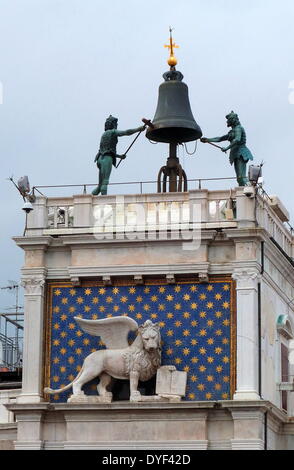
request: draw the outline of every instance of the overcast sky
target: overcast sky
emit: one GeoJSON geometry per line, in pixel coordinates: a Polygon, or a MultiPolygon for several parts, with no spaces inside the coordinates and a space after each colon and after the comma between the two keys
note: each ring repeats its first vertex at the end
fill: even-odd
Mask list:
{"type": "MultiPolygon", "coordinates": [[[[27,173],[32,185],[96,183],[97,170],[93,163],[106,117],[111,113],[119,118],[119,130],[138,126],[142,117],[153,118],[157,102],[158,86],[163,81],[162,75],[168,68],[166,61],[169,52],[163,46],[169,42],[169,24],[174,28],[174,41],[181,46],[176,51],[178,65],[189,88],[190,101],[194,116],[206,136],[212,137],[226,132],[225,114],[233,110],[238,113],[247,134],[247,143],[257,163],[264,161],[265,187],[268,193],[278,195],[293,216],[294,195],[292,189],[294,172],[293,147],[294,102],[289,86],[294,88],[294,0],[151,0],[147,2],[130,0],[0,0],[0,80],[3,90],[3,101],[0,107],[0,151],[1,157],[0,212],[1,227],[0,240],[0,286],[6,286],[9,279],[19,281],[24,254],[10,238],[22,234],[24,222],[21,197],[6,178],[14,174],[15,179],[27,173]]],[[[112,171],[111,182],[155,180],[159,169],[166,161],[167,144],[153,145],[142,135],[118,169],[112,171]]],[[[194,156],[179,156],[189,178],[234,177],[234,171],[224,154],[210,146],[200,143],[194,156]]],[[[11,306],[14,297],[1,289],[0,294],[0,310],[11,306]]],[[[118,152],[123,154],[133,137],[124,137],[119,140],[118,152]]],[[[231,181],[222,184],[223,188],[235,186],[231,181]]],[[[194,143],[189,143],[188,150],[194,150],[194,143]]],[[[130,187],[126,192],[136,191],[130,187]]]]}

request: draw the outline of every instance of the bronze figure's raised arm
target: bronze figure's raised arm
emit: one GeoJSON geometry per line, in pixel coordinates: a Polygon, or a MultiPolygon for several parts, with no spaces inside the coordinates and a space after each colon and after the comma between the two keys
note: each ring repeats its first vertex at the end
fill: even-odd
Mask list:
{"type": "Polygon", "coordinates": [[[241,125],[237,114],[232,111],[231,113],[226,116],[227,122],[227,126],[232,128],[227,134],[220,137],[210,138],[205,137],[201,138],[201,142],[206,143],[221,142],[226,140],[230,142],[230,145],[226,147],[215,146],[220,148],[224,152],[230,150],[230,154],[229,159],[231,165],[234,164],[237,179],[239,186],[244,186],[248,183],[248,179],[246,173],[246,165],[249,160],[253,160],[253,157],[250,151],[246,146],[246,134],[244,129],[241,125]]]}

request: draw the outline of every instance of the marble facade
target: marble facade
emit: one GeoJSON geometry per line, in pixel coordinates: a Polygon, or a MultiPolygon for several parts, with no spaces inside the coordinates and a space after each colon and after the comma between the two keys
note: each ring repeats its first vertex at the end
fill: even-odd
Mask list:
{"type": "MultiPolygon", "coordinates": [[[[288,347],[290,339],[277,330],[278,315],[287,315],[291,328],[294,323],[293,303],[294,293],[294,269],[287,257],[293,258],[293,237],[266,199],[259,196],[257,200],[246,197],[240,187],[232,191],[217,191],[197,190],[183,193],[128,195],[118,200],[113,196],[96,197],[89,195],[78,195],[71,198],[37,198],[34,211],[29,215],[28,231],[24,237],[14,237],[15,243],[25,251],[25,263],[22,269],[22,283],[25,290],[25,317],[23,375],[23,386],[15,404],[8,404],[7,409],[17,417],[16,449],[41,449],[114,448],[233,449],[294,448],[292,419],[294,408],[292,393],[288,392],[288,410],[283,412],[279,384],[281,380],[281,342],[288,347]],[[46,358],[46,318],[47,286],[50,281],[65,282],[78,287],[85,280],[98,280],[106,285],[127,277],[139,284],[152,277],[171,283],[180,278],[193,277],[198,282],[205,282],[218,277],[227,277],[235,281],[236,313],[236,326],[233,339],[236,352],[235,374],[236,384],[232,400],[170,403],[144,403],[137,405],[121,402],[109,406],[53,403],[47,403],[43,395],[44,365],[46,358]],[[229,198],[234,200],[235,216],[227,219],[224,209],[229,198]],[[66,207],[71,215],[60,221],[55,214],[60,206],[66,207]],[[103,223],[97,224],[97,211],[103,211],[103,223]],[[144,210],[137,219],[140,204],[144,210]],[[99,432],[103,422],[103,435],[99,432]],[[196,203],[197,211],[192,210],[196,203]]],[[[290,377],[294,368],[290,363],[290,377]]]]}

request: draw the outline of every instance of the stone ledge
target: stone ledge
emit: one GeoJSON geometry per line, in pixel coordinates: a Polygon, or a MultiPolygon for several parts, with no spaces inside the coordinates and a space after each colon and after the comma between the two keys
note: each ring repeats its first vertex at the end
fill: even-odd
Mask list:
{"type": "MultiPolygon", "coordinates": [[[[191,419],[195,419],[195,413],[200,415],[206,412],[225,410],[230,412],[237,411],[255,411],[268,412],[273,419],[285,426],[294,433],[294,418],[289,417],[283,412],[268,401],[262,400],[228,400],[224,401],[211,401],[207,402],[203,401],[182,401],[177,403],[165,402],[140,402],[136,403],[127,401],[120,401],[109,403],[98,403],[94,404],[88,403],[57,403],[55,404],[47,402],[33,403],[11,403],[5,405],[8,410],[20,415],[35,414],[53,412],[57,412],[81,415],[90,411],[97,416],[97,414],[106,415],[109,413],[116,415],[121,420],[122,416],[128,414],[134,420],[137,414],[146,415],[147,419],[152,419],[152,413],[155,420],[159,412],[164,412],[170,415],[174,412],[174,415],[194,411],[194,416],[191,415],[191,419]]],[[[16,424],[11,423],[12,426],[16,424]]]]}
{"type": "Polygon", "coordinates": [[[5,439],[1,439],[1,436],[0,438],[0,451],[6,450],[10,451],[14,450],[14,442],[13,440],[5,439]]]}
{"type": "Polygon", "coordinates": [[[19,403],[6,405],[10,411],[46,411],[97,410],[115,410],[113,411],[125,410],[129,411],[134,410],[158,410],[167,409],[180,410],[193,409],[197,410],[210,409],[208,410],[215,409],[217,410],[222,409],[245,408],[249,409],[256,408],[271,411],[278,415],[286,421],[289,419],[283,412],[274,406],[271,402],[263,400],[243,400],[207,401],[182,401],[178,403],[158,402],[141,402],[137,403],[126,401],[118,401],[110,403],[93,404],[85,403],[81,404],[77,403],[56,403],[56,404],[47,402],[35,403],[19,403]]]}
{"type": "MultiPolygon", "coordinates": [[[[64,450],[136,450],[203,450],[207,450],[208,446],[208,440],[190,440],[173,441],[169,440],[167,441],[138,441],[131,443],[127,441],[118,441],[111,443],[108,441],[102,441],[98,443],[87,443],[75,441],[68,441],[64,443],[64,450]]],[[[45,450],[48,448],[45,442],[45,450]]],[[[55,444],[51,443],[50,448],[51,446],[55,444]]]]}
{"type": "Polygon", "coordinates": [[[0,451],[3,450],[10,450],[14,449],[13,443],[17,437],[17,423],[0,423],[0,451]]]}
{"type": "MultiPolygon", "coordinates": [[[[209,402],[200,401],[172,403],[158,402],[132,403],[128,401],[124,401],[102,404],[61,403],[53,404],[46,402],[39,403],[11,404],[6,407],[15,413],[18,423],[18,440],[15,440],[15,449],[70,449],[75,450],[122,449],[189,449],[194,450],[219,449],[263,449],[264,443],[260,436],[264,427],[262,414],[268,412],[271,419],[278,423],[281,431],[275,434],[282,436],[285,423],[289,423],[290,431],[287,435],[293,435],[293,421],[268,401],[260,400],[248,400],[244,401],[228,400],[229,401],[209,402]],[[257,417],[252,423],[253,428],[256,435],[255,439],[247,439],[247,434],[241,435],[239,427],[236,435],[234,429],[234,416],[237,412],[246,419],[248,413],[257,417]],[[209,430],[214,421],[218,421],[217,430],[208,440],[209,430]],[[42,440],[44,435],[50,439],[42,440]],[[51,441],[53,435],[57,438],[51,441]],[[223,426],[224,432],[220,431],[223,426]]],[[[16,423],[11,426],[12,432],[16,432],[16,423]]],[[[239,426],[240,418],[235,425],[239,426]]]]}
{"type": "Polygon", "coordinates": [[[264,441],[260,439],[232,439],[231,442],[232,450],[264,450],[264,441]]]}
{"type": "Polygon", "coordinates": [[[6,430],[17,429],[17,423],[15,422],[11,423],[0,423],[0,431],[2,430],[6,430]]]}

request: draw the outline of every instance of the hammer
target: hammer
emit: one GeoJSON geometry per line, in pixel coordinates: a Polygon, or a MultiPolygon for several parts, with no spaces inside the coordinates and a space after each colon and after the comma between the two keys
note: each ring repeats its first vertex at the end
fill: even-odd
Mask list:
{"type": "MultiPolygon", "coordinates": [[[[150,122],[152,121],[145,119],[147,118],[142,118],[142,122],[146,125],[151,128],[154,128],[154,125],[150,122]]],[[[138,138],[142,131],[142,129],[137,135],[133,141],[125,152],[124,155],[128,154],[127,153],[133,145],[138,138]]],[[[122,160],[120,160],[116,167],[117,169],[120,164],[122,160]]]]}
{"type": "Polygon", "coordinates": [[[154,129],[154,125],[150,122],[152,121],[145,119],[147,118],[142,118],[142,122],[146,125],[152,129],[154,129]]]}

